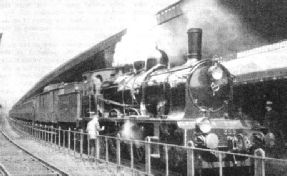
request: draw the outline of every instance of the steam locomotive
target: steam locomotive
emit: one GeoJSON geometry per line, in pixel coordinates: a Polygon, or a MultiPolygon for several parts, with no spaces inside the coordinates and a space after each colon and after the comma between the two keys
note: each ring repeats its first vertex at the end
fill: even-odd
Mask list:
{"type": "MultiPolygon", "coordinates": [[[[47,86],[42,94],[37,95],[23,103],[14,106],[10,113],[11,117],[29,121],[51,124],[56,123],[66,127],[74,125],[85,125],[89,118],[89,112],[96,112],[100,117],[100,125],[106,127],[102,134],[113,136],[119,132],[122,138],[143,140],[150,136],[156,142],[186,146],[191,142],[196,147],[239,153],[251,153],[253,148],[264,144],[264,135],[259,131],[254,129],[252,121],[235,119],[232,114],[232,96],[233,91],[232,82],[232,76],[225,67],[215,60],[209,59],[201,59],[202,30],[197,28],[188,30],[188,58],[186,64],[169,69],[169,60],[167,55],[164,51],[157,49],[160,57],[152,57],[144,61],[137,61],[131,66],[112,68],[87,72],[82,75],[88,79],[81,83],[55,84],[47,86]]],[[[218,156],[211,152],[204,152],[196,156],[201,159],[199,165],[204,168],[214,167],[209,163],[218,163],[218,156]]],[[[169,150],[171,166],[177,166],[186,163],[186,157],[182,157],[182,152],[172,147],[169,150]]],[[[224,162],[230,162],[232,166],[236,163],[246,163],[246,158],[231,155],[223,158],[224,162]]],[[[142,145],[136,147],[137,152],[134,157],[141,161],[144,157],[142,145]]],[[[152,157],[158,158],[164,162],[163,148],[160,148],[153,153],[152,157]]]]}

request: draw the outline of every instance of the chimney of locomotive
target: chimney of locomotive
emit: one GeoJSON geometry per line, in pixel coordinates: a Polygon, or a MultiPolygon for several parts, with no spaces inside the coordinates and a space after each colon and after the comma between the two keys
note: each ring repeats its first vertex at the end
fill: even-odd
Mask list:
{"type": "Polygon", "coordinates": [[[202,41],[202,29],[200,28],[193,28],[189,29],[187,33],[188,33],[188,58],[187,62],[191,62],[195,60],[198,61],[201,59],[201,55],[202,41]]]}

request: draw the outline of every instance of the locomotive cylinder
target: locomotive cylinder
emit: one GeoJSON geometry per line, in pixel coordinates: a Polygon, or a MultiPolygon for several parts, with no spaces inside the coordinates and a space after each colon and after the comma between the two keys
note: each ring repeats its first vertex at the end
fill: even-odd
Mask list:
{"type": "Polygon", "coordinates": [[[189,29],[187,33],[188,33],[188,60],[193,59],[197,59],[199,61],[201,58],[202,39],[202,29],[200,28],[193,28],[189,29]]]}

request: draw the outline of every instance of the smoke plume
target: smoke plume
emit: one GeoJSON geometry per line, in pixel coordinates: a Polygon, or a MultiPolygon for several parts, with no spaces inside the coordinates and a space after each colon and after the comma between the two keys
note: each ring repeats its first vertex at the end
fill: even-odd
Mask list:
{"type": "Polygon", "coordinates": [[[156,19],[152,16],[144,17],[130,24],[133,24],[127,28],[127,32],[125,36],[123,36],[122,40],[116,45],[114,59],[113,66],[122,66],[126,64],[131,64],[135,61],[144,61],[149,57],[156,57],[156,58],[160,57],[160,53],[156,50],[156,35],[154,30],[156,23],[156,19]]]}
{"type": "Polygon", "coordinates": [[[231,11],[226,8],[216,0],[203,0],[197,1],[194,0],[190,1],[186,1],[186,4],[182,7],[188,22],[187,28],[203,28],[203,52],[208,53],[208,55],[212,55],[216,54],[221,55],[233,53],[245,49],[249,45],[254,45],[254,43],[261,43],[260,39],[253,34],[252,35],[252,31],[248,31],[246,27],[243,24],[240,17],[236,15],[231,11]]]}
{"type": "Polygon", "coordinates": [[[121,42],[117,44],[115,51],[113,66],[119,66],[132,63],[139,60],[145,60],[150,56],[159,57],[159,53],[155,52],[156,47],[166,52],[172,66],[180,65],[186,62],[188,46],[187,41],[187,31],[191,28],[202,28],[203,30],[202,58],[206,59],[210,59],[214,56],[223,56],[229,54],[233,54],[264,42],[261,38],[257,36],[254,32],[249,30],[243,23],[241,18],[232,11],[227,8],[217,0],[187,0],[182,1],[181,8],[184,14],[160,25],[156,24],[156,16],[150,16],[137,19],[137,21],[133,21],[127,29],[127,34],[123,37],[121,42]]]}

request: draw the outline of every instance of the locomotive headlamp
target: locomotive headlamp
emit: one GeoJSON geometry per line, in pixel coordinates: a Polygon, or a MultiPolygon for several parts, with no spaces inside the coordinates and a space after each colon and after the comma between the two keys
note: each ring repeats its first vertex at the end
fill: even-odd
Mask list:
{"type": "Polygon", "coordinates": [[[211,131],[212,127],[210,120],[206,118],[203,118],[197,121],[200,121],[198,122],[198,126],[202,133],[209,133],[211,131]]]}
{"type": "Polygon", "coordinates": [[[212,66],[208,69],[209,74],[211,75],[213,79],[218,80],[222,78],[223,76],[223,70],[216,64],[212,66]]]}

